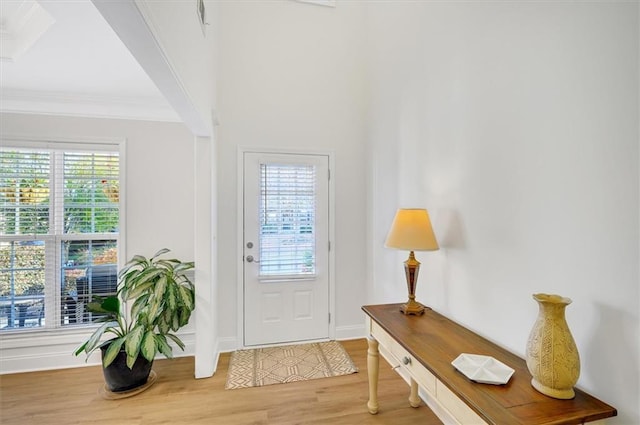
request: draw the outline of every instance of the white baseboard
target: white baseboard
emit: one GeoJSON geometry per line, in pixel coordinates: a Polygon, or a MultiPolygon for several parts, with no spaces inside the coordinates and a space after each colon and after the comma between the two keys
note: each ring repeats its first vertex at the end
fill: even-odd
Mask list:
{"type": "Polygon", "coordinates": [[[347,340],[363,338],[367,337],[367,331],[365,325],[361,324],[362,325],[355,325],[336,327],[336,340],[347,340]]]}
{"type": "Polygon", "coordinates": [[[218,351],[219,353],[230,352],[234,351],[241,347],[241,345],[237,337],[223,337],[218,339],[217,345],[219,349],[218,351]]]}
{"type": "MultiPolygon", "coordinates": [[[[366,330],[364,325],[354,325],[350,326],[336,327],[336,340],[346,340],[357,339],[366,337],[366,330]]],[[[221,353],[234,351],[242,347],[240,340],[235,336],[233,337],[226,337],[218,338],[217,342],[218,352],[221,353]]]]}
{"type": "MultiPolygon", "coordinates": [[[[86,329],[63,333],[44,335],[34,333],[30,335],[26,333],[13,335],[3,336],[0,348],[0,374],[17,373],[70,368],[101,365],[99,350],[93,352],[91,356],[87,359],[84,353],[76,357],[73,353],[86,337],[86,329]]],[[[174,346],[173,352],[175,357],[193,356],[195,351],[195,334],[191,332],[178,335],[185,344],[185,350],[183,351],[174,346]]],[[[157,359],[164,358],[161,354],[157,359]]]]}

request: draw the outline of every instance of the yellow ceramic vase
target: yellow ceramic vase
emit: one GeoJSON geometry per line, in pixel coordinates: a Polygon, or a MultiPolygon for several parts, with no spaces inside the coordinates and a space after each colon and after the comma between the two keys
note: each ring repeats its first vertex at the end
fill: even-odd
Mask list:
{"type": "Polygon", "coordinates": [[[526,361],[528,369],[532,376],[531,384],[538,391],[548,396],[559,399],[570,399],[575,396],[574,387],[580,375],[580,362],[578,350],[565,318],[565,307],[573,301],[571,299],[557,295],[541,294],[534,294],[533,298],[539,303],[539,315],[530,333],[526,349],[526,361]]]}

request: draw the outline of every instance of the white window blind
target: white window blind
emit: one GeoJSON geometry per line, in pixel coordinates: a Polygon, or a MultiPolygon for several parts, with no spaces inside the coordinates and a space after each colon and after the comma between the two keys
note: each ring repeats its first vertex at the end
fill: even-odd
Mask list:
{"type": "Polygon", "coordinates": [[[50,152],[26,151],[0,151],[0,234],[7,235],[22,235],[45,234],[49,232],[50,152]]]}
{"type": "Polygon", "coordinates": [[[63,157],[64,176],[63,181],[64,213],[63,217],[64,221],[63,233],[108,233],[117,232],[118,228],[119,192],[119,164],[117,155],[108,153],[72,153],[64,152],[63,157]]]}
{"type": "Polygon", "coordinates": [[[314,166],[306,166],[281,164],[261,164],[260,237],[260,277],[284,276],[289,277],[301,276],[300,277],[315,275],[316,254],[315,231],[316,201],[316,170],[314,166]]]}

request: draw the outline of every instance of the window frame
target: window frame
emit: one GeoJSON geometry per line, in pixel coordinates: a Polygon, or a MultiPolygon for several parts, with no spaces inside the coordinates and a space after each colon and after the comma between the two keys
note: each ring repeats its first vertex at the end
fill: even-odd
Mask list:
{"type": "MultiPolygon", "coordinates": [[[[4,148],[53,150],[57,151],[92,152],[118,152],[119,160],[119,198],[118,202],[119,220],[119,231],[115,233],[88,233],[70,234],[58,233],[56,213],[50,209],[50,233],[46,234],[24,235],[0,235],[0,239],[7,240],[45,240],[45,289],[44,293],[45,311],[54,311],[47,318],[57,325],[47,326],[45,320],[45,326],[17,328],[4,332],[0,332],[0,340],[4,344],[9,341],[27,338],[38,333],[47,334],[54,333],[59,335],[85,333],[87,328],[96,327],[100,325],[91,322],[81,323],[71,326],[60,326],[62,285],[61,268],[61,243],[68,240],[116,240],[118,249],[117,258],[117,269],[120,269],[126,254],[125,240],[126,228],[126,210],[125,206],[126,192],[126,139],[112,138],[105,139],[101,138],[30,137],[7,135],[0,135],[0,145],[4,148]]],[[[58,165],[54,159],[54,167],[58,165]]],[[[55,203],[59,206],[63,203],[55,203]]]]}

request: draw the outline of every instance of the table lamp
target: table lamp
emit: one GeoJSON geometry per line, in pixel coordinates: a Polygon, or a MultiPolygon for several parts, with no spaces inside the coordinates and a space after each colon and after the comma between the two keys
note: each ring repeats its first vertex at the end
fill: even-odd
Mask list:
{"type": "Polygon", "coordinates": [[[407,303],[403,304],[400,310],[406,315],[420,315],[424,313],[425,306],[415,301],[415,293],[420,262],[415,259],[414,251],[431,251],[439,249],[431,224],[428,213],[426,209],[398,209],[385,242],[385,247],[406,250],[410,251],[409,257],[404,263],[407,284],[409,296],[407,303]]]}

